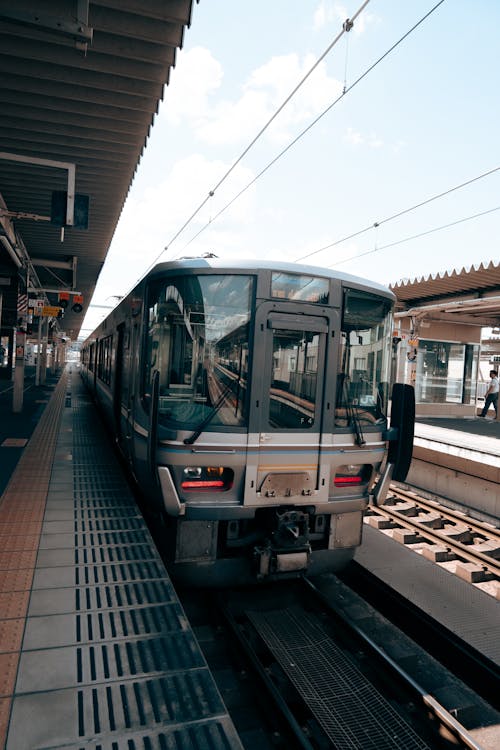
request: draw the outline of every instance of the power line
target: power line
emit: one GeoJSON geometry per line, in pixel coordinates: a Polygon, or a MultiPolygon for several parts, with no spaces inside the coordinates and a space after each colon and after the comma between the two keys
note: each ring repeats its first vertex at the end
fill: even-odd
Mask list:
{"type": "Polygon", "coordinates": [[[343,24],[342,29],[322,54],[290,93],[249,144],[220,179],[216,185],[211,189],[206,197],[171,239],[153,263],[154,264],[161,255],[180,235],[209,200],[247,154],[289,102],[313,72],[333,48],[345,33],[348,33],[351,29],[355,20],[364,9],[370,0],[365,0],[360,7],[351,18],[346,20],[343,24]]]}
{"type": "Polygon", "coordinates": [[[444,197],[452,193],[500,170],[500,166],[492,169],[438,194],[424,200],[412,206],[402,210],[392,215],[374,223],[347,236],[333,242],[296,259],[296,262],[309,258],[314,255],[323,251],[331,248],[380,226],[411,212],[440,198],[444,197]]]}
{"type": "Polygon", "coordinates": [[[496,211],[500,210],[500,206],[480,212],[431,229],[379,247],[377,247],[346,259],[340,260],[326,267],[332,268],[338,265],[369,255],[410,241],[457,225],[492,213],[496,211]]]}
{"type": "Polygon", "coordinates": [[[187,242],[183,249],[184,249],[190,244],[218,218],[280,159],[336,105],[377,66],[389,55],[414,31],[446,0],[440,0],[429,11],[396,42],[380,57],[359,76],[351,85],[344,89],[342,93],[303,130],[272,160],[238,193],[208,222],[187,242]]]}

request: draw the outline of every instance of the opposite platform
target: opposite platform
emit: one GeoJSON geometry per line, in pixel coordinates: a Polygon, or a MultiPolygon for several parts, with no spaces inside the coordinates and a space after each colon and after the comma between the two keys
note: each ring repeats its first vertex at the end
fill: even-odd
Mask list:
{"type": "Polygon", "coordinates": [[[65,371],[0,501],[0,746],[5,742],[6,750],[34,750],[38,748],[93,748],[126,750],[241,748],[241,744],[189,624],[99,420],[75,368],[65,371]]]}

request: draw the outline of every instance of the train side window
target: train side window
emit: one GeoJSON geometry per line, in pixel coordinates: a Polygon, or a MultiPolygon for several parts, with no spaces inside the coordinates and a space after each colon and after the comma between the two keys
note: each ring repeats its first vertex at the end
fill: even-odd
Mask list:
{"type": "Polygon", "coordinates": [[[102,381],[108,385],[111,383],[112,359],[112,344],[113,338],[111,334],[103,339],[100,340],[98,345],[97,362],[97,375],[102,381]]]}
{"type": "Polygon", "coordinates": [[[88,367],[89,371],[93,372],[94,370],[95,356],[95,343],[91,343],[89,350],[88,361],[88,367]]]}

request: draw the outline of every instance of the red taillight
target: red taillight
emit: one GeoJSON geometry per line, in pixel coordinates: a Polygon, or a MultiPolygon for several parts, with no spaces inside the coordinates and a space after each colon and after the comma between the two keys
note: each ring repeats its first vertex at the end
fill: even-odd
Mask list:
{"type": "Polygon", "coordinates": [[[333,479],[333,483],[335,487],[347,487],[358,486],[367,483],[371,475],[372,469],[371,465],[363,464],[346,464],[337,467],[335,475],[333,479]]]}
{"type": "Polygon", "coordinates": [[[234,472],[231,468],[216,466],[188,466],[183,469],[181,481],[180,485],[181,489],[187,492],[202,491],[222,492],[228,490],[233,486],[234,476],[234,472]]]}
{"type": "Polygon", "coordinates": [[[349,485],[349,486],[362,484],[362,480],[363,481],[361,476],[336,476],[334,480],[334,486],[344,486],[349,485]]]}
{"type": "Polygon", "coordinates": [[[201,489],[225,489],[225,483],[221,480],[192,480],[182,482],[181,487],[186,490],[201,489]]]}

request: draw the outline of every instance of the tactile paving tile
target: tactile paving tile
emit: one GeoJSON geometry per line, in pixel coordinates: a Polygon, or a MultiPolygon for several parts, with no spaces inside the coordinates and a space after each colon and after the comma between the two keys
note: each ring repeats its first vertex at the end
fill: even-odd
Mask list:
{"type": "Polygon", "coordinates": [[[1,498],[0,507],[0,746],[4,746],[19,660],[21,643],[37,552],[53,457],[55,451],[63,398],[66,385],[66,373],[61,378],[47,407],[43,412],[30,440],[26,445],[16,468],[1,498]]]}
{"type": "Polygon", "coordinates": [[[6,750],[66,747],[125,750],[241,748],[241,744],[197,642],[145,524],[87,396],[80,398],[81,383],[73,376],[70,399],[66,399],[56,456],[62,457],[52,473],[29,604],[6,750]]]}

